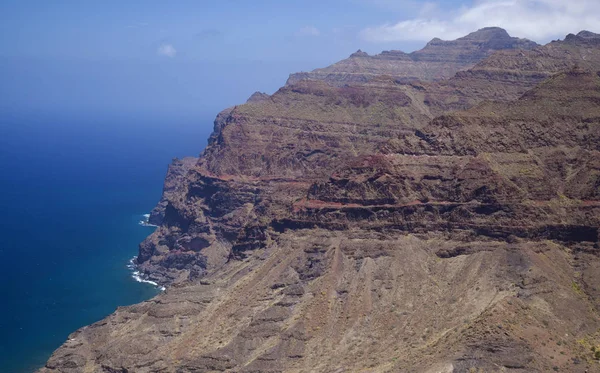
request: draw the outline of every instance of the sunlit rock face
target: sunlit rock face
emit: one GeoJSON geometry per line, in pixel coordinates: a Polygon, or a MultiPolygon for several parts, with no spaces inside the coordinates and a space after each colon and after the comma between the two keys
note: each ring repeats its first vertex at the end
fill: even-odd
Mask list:
{"type": "Polygon", "coordinates": [[[173,161],[166,176],[163,196],[149,220],[160,227],[140,245],[137,267],[147,278],[167,286],[167,291],[144,303],[121,308],[104,320],[73,333],[41,372],[481,372],[597,371],[593,348],[600,345],[599,290],[600,154],[600,38],[586,31],[543,46],[508,36],[504,30],[489,27],[452,42],[435,39],[422,50],[411,54],[391,52],[371,57],[362,52],[328,68],[294,78],[273,95],[255,94],[246,103],[219,113],[208,146],[200,157],[173,161]]]}
{"type": "Polygon", "coordinates": [[[531,50],[539,45],[529,40],[512,37],[503,29],[495,27],[481,29],[457,40],[447,41],[436,38],[430,41],[423,49],[410,53],[394,50],[371,56],[359,50],[348,58],[325,68],[317,69],[311,72],[291,73],[287,85],[295,84],[302,80],[320,80],[336,86],[341,86],[354,83],[365,83],[380,75],[386,75],[400,81],[407,82],[413,80],[419,80],[430,81],[450,78],[456,73],[470,68],[493,53],[500,50],[531,50]]]}

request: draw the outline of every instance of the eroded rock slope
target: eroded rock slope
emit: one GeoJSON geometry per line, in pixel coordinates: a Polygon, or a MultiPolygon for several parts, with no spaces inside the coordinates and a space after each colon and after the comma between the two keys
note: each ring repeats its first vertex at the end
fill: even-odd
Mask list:
{"type": "MultiPolygon", "coordinates": [[[[106,319],[77,331],[49,360],[42,372],[495,372],[600,371],[594,350],[600,345],[600,247],[600,37],[584,32],[539,48],[512,38],[528,48],[496,52],[468,70],[442,81],[405,81],[379,74],[343,85],[317,75],[290,83],[271,96],[255,95],[249,102],[220,113],[208,146],[199,159],[176,160],[169,169],[162,199],[150,218],[161,227],[140,245],[139,266],[151,279],[170,285],[164,293],[142,304],[120,308],[106,319]]],[[[470,61],[481,59],[477,48],[470,61]]]]}
{"type": "Polygon", "coordinates": [[[411,53],[407,53],[397,50],[385,51],[380,54],[372,56],[359,50],[348,58],[325,68],[317,69],[311,72],[296,73],[291,75],[288,81],[288,85],[296,83],[301,80],[321,80],[333,85],[343,86],[349,83],[364,83],[379,75],[387,75],[401,81],[420,80],[436,80],[449,78],[459,71],[468,69],[494,52],[499,50],[522,49],[531,49],[537,46],[535,42],[510,36],[505,30],[497,27],[487,27],[479,30],[456,40],[447,41],[436,38],[432,40],[422,49],[411,53]]]}

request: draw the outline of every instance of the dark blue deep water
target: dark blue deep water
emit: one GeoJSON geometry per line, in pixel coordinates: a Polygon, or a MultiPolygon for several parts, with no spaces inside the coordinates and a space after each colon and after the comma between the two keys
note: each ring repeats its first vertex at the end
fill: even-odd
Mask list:
{"type": "Polygon", "coordinates": [[[7,373],[31,372],[43,365],[51,353],[76,329],[99,320],[114,311],[117,306],[132,304],[150,298],[159,291],[151,285],[134,282],[126,265],[137,252],[137,245],[153,229],[137,225],[142,215],[149,212],[160,197],[163,179],[168,164],[174,156],[197,155],[205,145],[212,126],[211,114],[191,119],[177,118],[96,117],[92,119],[54,117],[50,115],[29,116],[3,115],[0,119],[0,372],[7,373]]]}

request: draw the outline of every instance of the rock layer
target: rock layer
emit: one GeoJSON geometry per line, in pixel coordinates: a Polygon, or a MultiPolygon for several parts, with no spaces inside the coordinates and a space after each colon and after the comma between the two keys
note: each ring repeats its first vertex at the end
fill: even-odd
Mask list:
{"type": "MultiPolygon", "coordinates": [[[[447,80],[405,82],[389,76],[373,76],[344,85],[320,77],[293,81],[271,96],[256,94],[248,103],[220,112],[206,150],[199,159],[175,160],[166,177],[163,198],[150,218],[161,226],[140,246],[139,267],[151,279],[170,286],[164,293],[142,304],[120,308],[105,320],[79,330],[53,355],[42,372],[400,372],[545,372],[555,370],[576,372],[599,371],[592,349],[600,343],[599,245],[600,201],[600,42],[595,34],[585,32],[530,50],[501,51],[447,80]]],[[[436,58],[426,51],[470,45],[477,48],[458,50],[456,61],[473,61],[518,42],[496,29],[487,29],[450,44],[435,40],[421,52],[423,60],[436,58]]],[[[398,70],[413,71],[400,62],[398,70]]],[[[368,58],[361,53],[351,58],[368,58]]]]}
{"type": "Polygon", "coordinates": [[[496,27],[487,27],[479,30],[459,39],[451,41],[446,41],[436,38],[430,41],[423,49],[410,53],[406,53],[397,50],[385,51],[380,54],[372,56],[359,50],[348,58],[325,68],[317,69],[311,72],[303,72],[290,75],[287,84],[292,85],[302,80],[315,80],[324,81],[332,85],[341,86],[348,84],[365,83],[378,76],[385,75],[401,81],[420,80],[435,80],[451,78],[456,72],[470,68],[494,52],[500,50],[520,49],[529,50],[539,45],[529,40],[512,37],[503,29],[496,27]]]}

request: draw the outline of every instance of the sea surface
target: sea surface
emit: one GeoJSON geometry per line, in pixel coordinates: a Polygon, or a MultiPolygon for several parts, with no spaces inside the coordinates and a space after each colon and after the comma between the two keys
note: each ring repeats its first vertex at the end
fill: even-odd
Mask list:
{"type": "Polygon", "coordinates": [[[135,281],[127,264],[137,252],[137,246],[154,228],[138,224],[159,199],[167,166],[174,156],[197,156],[203,148],[212,128],[212,114],[191,118],[166,118],[126,116],[79,118],[37,113],[33,115],[0,115],[0,373],[32,372],[43,365],[53,351],[62,344],[70,333],[83,326],[100,320],[118,307],[146,300],[160,292],[154,285],[135,281]]]}

